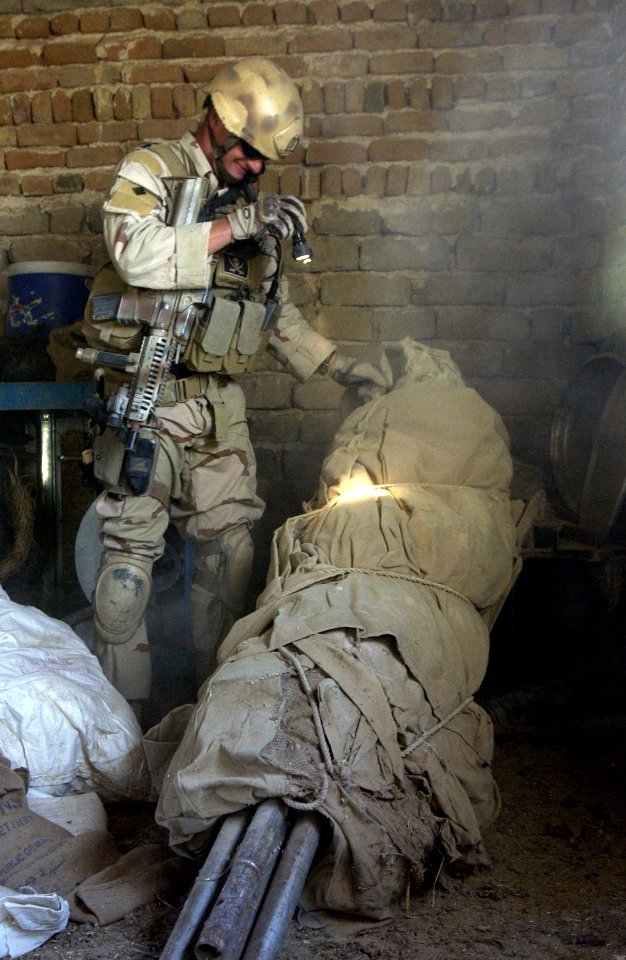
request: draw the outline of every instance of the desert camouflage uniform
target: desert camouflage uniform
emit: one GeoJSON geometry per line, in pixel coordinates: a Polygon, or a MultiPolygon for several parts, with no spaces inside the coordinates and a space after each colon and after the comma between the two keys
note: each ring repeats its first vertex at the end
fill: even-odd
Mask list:
{"type": "MultiPolygon", "coordinates": [[[[196,562],[191,592],[192,627],[198,662],[197,680],[202,682],[211,666],[214,648],[243,609],[252,558],[250,527],[261,515],[265,505],[256,493],[256,462],[248,432],[243,391],[230,374],[251,369],[251,362],[238,365],[239,358],[204,353],[196,344],[182,357],[190,376],[167,384],[158,410],[160,445],[153,482],[148,495],[136,496],[126,487],[108,486],[97,502],[105,551],[118,551],[155,561],[163,553],[165,532],[171,519],[185,539],[195,541],[196,562]]],[[[217,191],[219,184],[192,133],[187,133],[177,142],[139,147],[122,161],[104,206],[104,236],[116,272],[106,268],[95,282],[92,294],[120,287],[120,282],[138,287],[169,290],[210,288],[224,293],[240,282],[237,261],[207,254],[211,222],[174,227],[166,225],[166,193],[162,176],[206,176],[217,191]]],[[[289,299],[287,281],[280,282],[281,309],[266,347],[299,381],[307,380],[334,351],[335,345],[312,329],[289,299]]],[[[122,643],[102,646],[99,652],[106,672],[130,700],[146,698],[150,689],[149,658],[145,637],[134,637],[122,643]]],[[[136,326],[89,320],[89,309],[83,329],[89,345],[112,350],[136,350],[144,331],[136,326]]],[[[260,255],[250,269],[261,280],[266,260],[260,255]]]]}

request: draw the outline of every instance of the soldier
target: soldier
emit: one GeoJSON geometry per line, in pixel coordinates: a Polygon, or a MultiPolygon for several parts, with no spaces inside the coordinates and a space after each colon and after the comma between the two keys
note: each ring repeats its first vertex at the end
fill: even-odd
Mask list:
{"type": "MultiPolygon", "coordinates": [[[[94,594],[97,651],[107,676],[130,701],[149,697],[149,659],[141,622],[150,596],[152,563],[163,553],[165,532],[171,519],[183,538],[194,542],[195,560],[190,603],[197,683],[201,685],[214,667],[217,646],[243,611],[253,556],[250,528],[265,508],[256,491],[256,463],[247,428],[244,393],[232,375],[249,371],[266,348],[301,382],[320,369],[342,384],[355,384],[368,397],[384,392],[389,384],[379,367],[341,355],[333,343],[312,329],[289,299],[287,282],[278,275],[282,242],[307,229],[305,209],[296,197],[252,194],[245,188],[263,173],[267,161],[281,161],[297,147],[303,133],[303,108],[297,87],[282,69],[262,57],[251,57],[221,68],[208,86],[204,116],[194,133],[186,132],[179,141],[142,144],[121,162],[103,207],[105,243],[111,260],[95,280],[91,296],[128,286],[164,290],[210,288],[218,299],[264,302],[270,290],[279,302],[274,324],[268,332],[256,331],[255,350],[243,349],[235,331],[227,347],[213,316],[201,343],[193,339],[165,386],[156,412],[160,442],[151,486],[138,496],[121,476],[103,474],[104,490],[97,502],[104,548],[94,594]],[[210,196],[234,187],[242,196],[214,219],[180,227],[169,226],[167,177],[208,177],[210,196]]],[[[145,332],[141,325],[92,319],[89,304],[83,331],[90,347],[136,350],[145,332]]]]}

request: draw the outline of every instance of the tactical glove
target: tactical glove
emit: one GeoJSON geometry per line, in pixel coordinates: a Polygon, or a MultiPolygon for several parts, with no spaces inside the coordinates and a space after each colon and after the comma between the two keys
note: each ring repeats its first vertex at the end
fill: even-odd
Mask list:
{"type": "Polygon", "coordinates": [[[293,195],[278,196],[279,206],[278,213],[276,222],[271,225],[271,230],[279,236],[282,241],[291,238],[296,230],[304,235],[308,229],[305,209],[301,201],[293,195]]]}
{"type": "Polygon", "coordinates": [[[305,211],[301,202],[293,196],[280,196],[276,194],[261,194],[255,202],[235,209],[227,218],[230,224],[233,240],[239,240],[262,237],[271,228],[282,241],[292,236],[295,228],[304,233],[307,228],[305,211]]]}
{"type": "Polygon", "coordinates": [[[331,378],[342,385],[356,388],[357,397],[365,401],[370,401],[385,394],[392,385],[391,377],[384,372],[381,368],[367,361],[363,361],[336,352],[328,363],[328,373],[331,378]]]}

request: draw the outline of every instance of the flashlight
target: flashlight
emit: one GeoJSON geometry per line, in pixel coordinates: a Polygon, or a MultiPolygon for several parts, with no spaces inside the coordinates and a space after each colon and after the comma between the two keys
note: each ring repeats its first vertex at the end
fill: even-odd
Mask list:
{"type": "Polygon", "coordinates": [[[312,259],[312,250],[305,240],[304,235],[301,231],[295,228],[292,237],[292,255],[293,259],[304,264],[310,263],[312,259]]]}

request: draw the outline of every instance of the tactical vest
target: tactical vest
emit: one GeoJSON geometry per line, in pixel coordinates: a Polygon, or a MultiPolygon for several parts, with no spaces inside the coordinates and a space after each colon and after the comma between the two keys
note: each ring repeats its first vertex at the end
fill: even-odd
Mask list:
{"type": "MultiPolygon", "coordinates": [[[[263,295],[258,288],[263,276],[266,258],[243,243],[234,243],[217,254],[211,276],[211,287],[215,300],[208,322],[197,323],[181,356],[181,361],[189,370],[204,373],[212,372],[233,375],[250,372],[256,368],[267,346],[272,330],[263,330],[266,314],[263,295]]],[[[106,345],[108,349],[125,352],[137,350],[143,333],[133,324],[123,324],[115,320],[94,321],[91,306],[93,297],[103,293],[122,293],[127,287],[109,262],[102,269],[95,278],[86,311],[85,335],[90,345],[106,345]]],[[[166,164],[172,177],[189,176],[191,172],[168,143],[149,142],[141,145],[158,155],[166,164]]],[[[111,371],[113,383],[127,377],[111,371]]]]}

